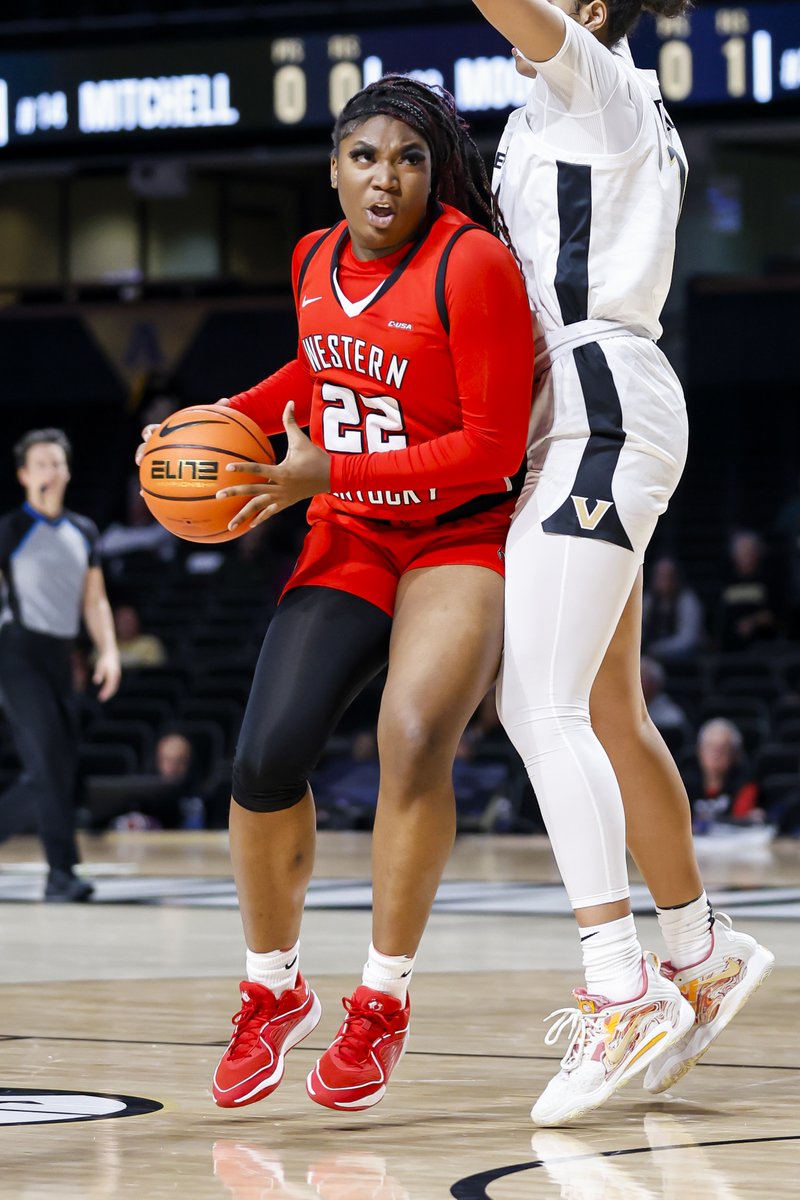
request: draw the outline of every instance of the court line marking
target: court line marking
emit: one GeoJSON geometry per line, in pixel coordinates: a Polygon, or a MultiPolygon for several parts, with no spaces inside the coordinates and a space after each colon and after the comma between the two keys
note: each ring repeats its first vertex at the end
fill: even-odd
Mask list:
{"type": "MultiPolygon", "coordinates": [[[[562,885],[553,881],[488,881],[444,879],[434,902],[434,914],[527,917],[543,915],[573,918],[562,885]]],[[[230,876],[134,875],[123,873],[116,877],[98,877],[93,907],[128,905],[182,909],[234,909],[238,904],[233,880],[230,876]]],[[[800,915],[800,887],[788,885],[719,887],[714,894],[715,907],[749,919],[796,920],[800,915]]],[[[368,878],[349,879],[312,879],[305,906],[310,910],[343,911],[367,911],[372,905],[372,891],[368,878]]],[[[0,878],[0,903],[39,902],[39,893],[34,894],[31,877],[15,873],[11,863],[0,878]]],[[[653,905],[646,888],[639,883],[631,887],[631,901],[635,915],[652,915],[653,905]]],[[[92,878],[91,870],[84,870],[85,877],[92,878]]]]}
{"type": "MultiPolygon", "coordinates": [[[[195,1042],[160,1041],[149,1039],[115,1039],[62,1035],[0,1034],[0,1041],[24,1041],[127,1045],[143,1045],[164,1047],[209,1048],[223,1048],[228,1045],[228,1041],[195,1042]]],[[[471,1053],[433,1050],[425,1051],[408,1049],[406,1053],[413,1057],[460,1058],[492,1061],[499,1060],[525,1062],[549,1062],[558,1061],[559,1055],[517,1055],[498,1053],[471,1053]]],[[[693,1068],[757,1070],[800,1072],[800,1065],[749,1063],[745,1064],[706,1062],[701,1061],[693,1068]]],[[[317,1053],[325,1051],[328,1047],[327,1043],[315,1047],[305,1042],[294,1049],[317,1053]]]]}
{"type": "MultiPolygon", "coordinates": [[[[561,1157],[550,1162],[575,1162],[600,1158],[614,1158],[642,1154],[652,1154],[675,1150],[686,1150],[800,1140],[800,1134],[736,1139],[717,1140],[704,1142],[678,1143],[666,1146],[630,1148],[561,1157]]],[[[498,1168],[463,1178],[451,1186],[450,1195],[456,1200],[492,1200],[485,1188],[493,1183],[510,1176],[547,1166],[542,1160],[534,1160],[529,1162],[498,1168]]]]}

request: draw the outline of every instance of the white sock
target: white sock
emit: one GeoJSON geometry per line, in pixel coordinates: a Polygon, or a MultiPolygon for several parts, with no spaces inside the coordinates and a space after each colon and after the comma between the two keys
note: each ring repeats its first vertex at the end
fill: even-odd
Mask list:
{"type": "Polygon", "coordinates": [[[299,967],[299,940],[287,950],[278,950],[266,953],[255,953],[248,948],[246,954],[246,972],[248,981],[258,983],[268,988],[278,997],[296,986],[299,967]]]}
{"type": "Polygon", "coordinates": [[[681,906],[663,909],[657,907],[658,920],[673,967],[679,969],[701,962],[710,952],[712,945],[713,910],[704,890],[698,898],[681,906]]]}
{"type": "Polygon", "coordinates": [[[363,967],[362,984],[374,990],[391,995],[405,1003],[409,984],[415,961],[415,956],[389,956],[381,953],[370,943],[367,961],[363,967]]]}
{"type": "Polygon", "coordinates": [[[642,990],[642,951],[637,935],[633,916],[629,915],[597,926],[579,928],[587,988],[590,994],[600,995],[617,1002],[638,997],[642,990]]]}

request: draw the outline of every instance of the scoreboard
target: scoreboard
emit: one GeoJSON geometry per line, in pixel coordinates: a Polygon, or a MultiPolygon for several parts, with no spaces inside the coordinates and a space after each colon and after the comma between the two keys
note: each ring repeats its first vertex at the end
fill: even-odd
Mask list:
{"type": "MultiPolygon", "coordinates": [[[[289,34],[279,37],[220,37],[214,40],[149,43],[0,53],[0,161],[27,154],[26,147],[77,152],[96,146],[156,150],[168,133],[186,147],[260,140],[291,130],[324,133],[351,94],[388,71],[399,71],[452,90],[461,111],[471,118],[501,117],[524,102],[529,83],[516,73],[507,44],[487,23],[476,22],[289,34]]],[[[631,40],[637,66],[657,69],[667,104],[674,110],[698,111],[714,106],[800,112],[800,3],[786,1],[746,6],[711,4],[675,20],[645,18],[631,40]]]]}

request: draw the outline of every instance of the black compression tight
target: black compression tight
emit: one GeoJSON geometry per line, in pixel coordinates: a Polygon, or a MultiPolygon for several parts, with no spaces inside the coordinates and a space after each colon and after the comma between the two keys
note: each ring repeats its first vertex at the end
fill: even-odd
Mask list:
{"type": "Polygon", "coordinates": [[[256,667],[236,753],[233,770],[233,799],[245,809],[259,812],[279,811],[296,805],[306,793],[308,775],[318,761],[331,734],[346,708],[387,662],[392,619],[377,606],[343,591],[317,586],[294,588],[286,594],[269,626],[256,667]]]}

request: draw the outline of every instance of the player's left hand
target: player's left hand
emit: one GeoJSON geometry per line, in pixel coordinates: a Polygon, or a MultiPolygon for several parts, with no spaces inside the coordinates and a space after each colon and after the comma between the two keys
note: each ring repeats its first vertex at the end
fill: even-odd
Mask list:
{"type": "Polygon", "coordinates": [[[218,498],[241,495],[253,497],[229,524],[231,531],[252,517],[251,528],[286,508],[300,501],[330,490],[330,458],[326,452],[313,444],[298,426],[294,414],[294,405],[290,401],[283,413],[283,422],[288,442],[286,458],[279,464],[231,463],[226,471],[263,475],[265,483],[228,486],[216,494],[218,498]]]}
{"type": "Polygon", "coordinates": [[[93,675],[93,683],[99,686],[98,698],[101,702],[105,702],[115,695],[119,687],[121,679],[121,666],[118,654],[111,652],[107,652],[98,656],[93,675]]]}

